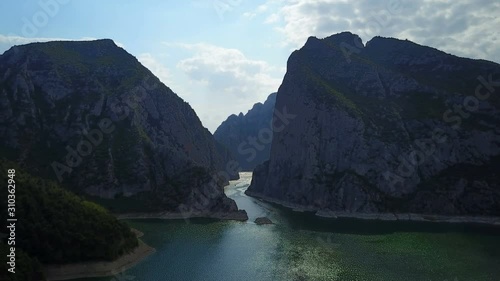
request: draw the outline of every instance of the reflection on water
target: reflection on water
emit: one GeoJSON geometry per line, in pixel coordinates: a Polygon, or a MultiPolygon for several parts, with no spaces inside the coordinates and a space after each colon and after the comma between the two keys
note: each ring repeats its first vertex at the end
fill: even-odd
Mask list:
{"type": "Polygon", "coordinates": [[[146,233],[143,238],[147,243],[156,248],[157,252],[123,275],[111,278],[87,279],[94,281],[115,281],[134,280],[138,281],[179,280],[225,281],[288,280],[420,280],[497,280],[500,275],[500,241],[498,228],[480,226],[398,222],[359,221],[350,219],[334,220],[319,218],[307,213],[296,213],[246,196],[244,192],[251,180],[251,173],[243,173],[241,179],[233,182],[226,189],[226,194],[235,200],[239,208],[247,210],[249,222],[219,221],[199,219],[169,221],[155,220],[133,220],[128,223],[146,233]],[[257,225],[252,221],[259,216],[268,216],[276,225],[257,225]]]}

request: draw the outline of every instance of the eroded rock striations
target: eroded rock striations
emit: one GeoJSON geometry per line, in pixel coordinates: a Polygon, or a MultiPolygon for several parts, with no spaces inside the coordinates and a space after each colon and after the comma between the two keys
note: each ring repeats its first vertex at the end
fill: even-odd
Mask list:
{"type": "Polygon", "coordinates": [[[227,182],[227,178],[211,175],[225,170],[223,158],[216,151],[213,135],[203,126],[191,107],[158,79],[135,58],[110,40],[36,43],[11,48],[0,57],[0,156],[14,161],[33,174],[62,181],[64,185],[75,191],[100,198],[136,198],[137,204],[126,203],[125,210],[179,212],[179,205],[185,215],[219,212],[238,212],[236,204],[224,195],[222,185],[227,182]]]}
{"type": "Polygon", "coordinates": [[[498,93],[500,89],[500,65],[493,62],[457,57],[432,48],[397,39],[376,37],[364,45],[357,35],[345,32],[322,39],[310,37],[301,49],[293,52],[288,61],[287,72],[277,94],[276,108],[288,107],[288,112],[297,115],[284,130],[274,133],[270,160],[256,168],[247,194],[295,208],[317,211],[320,215],[351,214],[409,213],[460,216],[475,215],[500,216],[500,103],[498,93]]]}
{"type": "Polygon", "coordinates": [[[232,115],[227,118],[217,129],[214,134],[214,138],[228,149],[229,153],[229,157],[237,161],[241,170],[246,171],[252,171],[258,165],[269,159],[272,140],[272,128],[271,124],[276,98],[276,93],[272,93],[264,103],[256,103],[246,114],[232,115]]]}

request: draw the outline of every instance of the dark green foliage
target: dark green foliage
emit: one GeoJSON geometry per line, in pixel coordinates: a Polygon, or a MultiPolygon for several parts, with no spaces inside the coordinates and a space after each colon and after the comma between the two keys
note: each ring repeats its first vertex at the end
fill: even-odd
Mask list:
{"type": "Polygon", "coordinates": [[[158,199],[153,192],[141,192],[130,196],[125,196],[121,193],[116,194],[114,198],[112,199],[86,195],[85,196],[88,200],[96,203],[104,207],[113,213],[123,213],[146,212],[152,212],[161,210],[161,206],[155,203],[158,199]]]}
{"type": "Polygon", "coordinates": [[[2,266],[0,270],[0,280],[21,281],[42,281],[46,280],[40,262],[36,258],[32,258],[23,251],[16,248],[16,262],[15,273],[8,272],[9,267],[7,263],[8,261],[7,254],[8,256],[10,247],[2,242],[0,242],[0,262],[2,266]]]}
{"type": "MultiPolygon", "coordinates": [[[[119,221],[105,209],[97,204],[87,201],[59,187],[55,183],[31,176],[23,171],[16,168],[15,180],[16,184],[16,216],[18,220],[16,227],[16,245],[32,257],[36,257],[43,263],[64,263],[97,260],[112,260],[138,246],[138,241],[127,225],[119,221]]],[[[2,189],[2,202],[5,203],[7,178],[5,172],[15,166],[4,161],[0,161],[2,189]]],[[[6,211],[3,207],[0,216],[3,222],[6,217],[6,211]]]]}
{"type": "Polygon", "coordinates": [[[127,196],[122,193],[118,193],[114,198],[102,198],[94,196],[82,194],[86,199],[105,207],[113,213],[119,214],[124,213],[166,212],[179,212],[179,206],[188,201],[193,194],[193,189],[185,187],[198,187],[208,183],[216,183],[216,179],[211,178],[207,169],[203,167],[197,167],[195,166],[187,169],[181,173],[173,177],[164,179],[166,182],[162,188],[153,192],[149,191],[140,192],[130,196],[127,196]]]}

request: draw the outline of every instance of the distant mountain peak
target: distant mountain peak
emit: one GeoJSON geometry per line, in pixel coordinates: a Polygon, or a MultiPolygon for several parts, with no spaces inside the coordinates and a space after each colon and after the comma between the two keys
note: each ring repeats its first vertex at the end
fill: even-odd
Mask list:
{"type": "Polygon", "coordinates": [[[260,149],[255,149],[249,146],[249,138],[254,139],[258,139],[259,135],[259,131],[265,128],[269,128],[269,124],[272,119],[273,112],[277,94],[273,93],[269,95],[264,103],[256,103],[246,114],[240,113],[237,117],[233,114],[223,121],[214,134],[214,138],[228,149],[241,168],[246,171],[252,170],[256,165],[261,163],[269,158],[270,146],[270,140],[265,140],[256,145],[260,149]]]}
{"type": "Polygon", "coordinates": [[[358,35],[347,31],[348,32],[343,32],[326,37],[322,39],[324,41],[330,43],[339,44],[343,42],[353,44],[355,44],[361,47],[363,44],[362,40],[358,35]]]}

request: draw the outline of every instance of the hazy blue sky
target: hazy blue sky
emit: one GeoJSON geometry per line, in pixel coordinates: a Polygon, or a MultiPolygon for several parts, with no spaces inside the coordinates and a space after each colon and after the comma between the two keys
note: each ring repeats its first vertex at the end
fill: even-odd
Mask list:
{"type": "Polygon", "coordinates": [[[111,38],[136,57],[181,97],[190,103],[206,127],[212,131],[231,114],[248,111],[254,103],[265,100],[268,95],[278,89],[286,69],[286,61],[290,53],[304,44],[308,36],[324,37],[347,30],[357,34],[366,42],[376,35],[396,37],[435,47],[456,55],[500,61],[499,27],[500,23],[500,1],[491,0],[439,0],[414,1],[410,0],[254,0],[177,0],[146,0],[142,1],[116,0],[1,0],[0,5],[0,53],[17,44],[56,39],[82,39],[111,38]]]}

